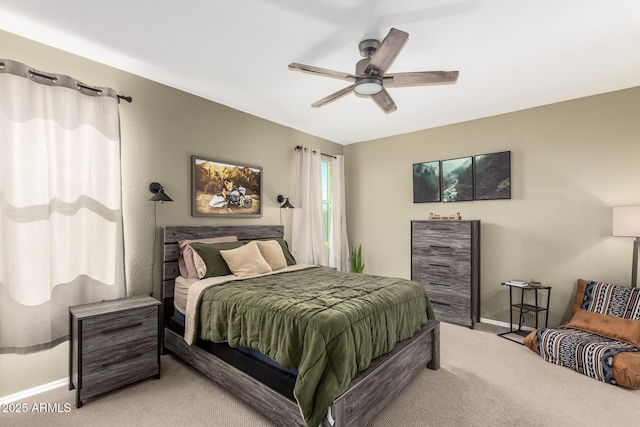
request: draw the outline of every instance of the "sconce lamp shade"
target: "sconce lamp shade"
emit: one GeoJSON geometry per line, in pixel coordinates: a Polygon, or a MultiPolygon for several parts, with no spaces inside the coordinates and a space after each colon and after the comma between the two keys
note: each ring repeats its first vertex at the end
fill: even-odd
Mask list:
{"type": "Polygon", "coordinates": [[[151,199],[148,200],[152,201],[157,202],[173,201],[164,191],[163,187],[158,183],[154,182],[149,185],[149,191],[155,194],[151,199]]]}
{"type": "Polygon", "coordinates": [[[640,206],[623,206],[619,207],[613,207],[613,236],[628,237],[640,237],[640,206]]]}
{"type": "Polygon", "coordinates": [[[289,202],[289,198],[286,198],[282,195],[278,195],[277,200],[279,203],[283,203],[281,204],[281,208],[287,209],[291,209],[295,207],[289,202]]]}

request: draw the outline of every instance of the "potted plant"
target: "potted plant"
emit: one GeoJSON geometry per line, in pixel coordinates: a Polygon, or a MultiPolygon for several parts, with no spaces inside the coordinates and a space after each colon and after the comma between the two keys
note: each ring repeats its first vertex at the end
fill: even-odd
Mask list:
{"type": "Polygon", "coordinates": [[[364,268],[364,264],[362,263],[361,250],[361,245],[360,245],[352,250],[350,256],[351,272],[358,273],[362,273],[364,268]]]}

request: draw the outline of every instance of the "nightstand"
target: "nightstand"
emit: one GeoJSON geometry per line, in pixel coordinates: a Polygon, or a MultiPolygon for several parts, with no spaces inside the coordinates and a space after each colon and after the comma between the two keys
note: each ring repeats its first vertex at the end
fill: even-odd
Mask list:
{"type": "Polygon", "coordinates": [[[138,296],[70,307],[69,312],[70,349],[69,356],[69,390],[76,389],[76,405],[79,409],[85,400],[137,381],[151,377],[160,378],[161,320],[160,312],[161,302],[149,296],[138,296]]]}

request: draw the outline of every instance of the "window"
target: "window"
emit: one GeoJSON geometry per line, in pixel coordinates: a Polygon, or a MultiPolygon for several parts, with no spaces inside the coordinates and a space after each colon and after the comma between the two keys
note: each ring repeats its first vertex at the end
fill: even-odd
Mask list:
{"type": "Polygon", "coordinates": [[[323,231],[325,246],[328,248],[330,244],[331,210],[331,163],[329,158],[323,156],[321,163],[322,196],[323,231]]]}

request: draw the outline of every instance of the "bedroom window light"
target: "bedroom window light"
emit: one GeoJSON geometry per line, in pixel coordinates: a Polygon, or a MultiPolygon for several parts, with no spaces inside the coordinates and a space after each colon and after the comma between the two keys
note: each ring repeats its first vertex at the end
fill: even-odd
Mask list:
{"type": "Polygon", "coordinates": [[[322,204],[323,226],[323,232],[325,247],[328,249],[330,245],[330,237],[331,215],[332,215],[331,208],[331,160],[328,156],[323,156],[321,163],[322,194],[322,204]]]}

